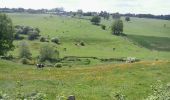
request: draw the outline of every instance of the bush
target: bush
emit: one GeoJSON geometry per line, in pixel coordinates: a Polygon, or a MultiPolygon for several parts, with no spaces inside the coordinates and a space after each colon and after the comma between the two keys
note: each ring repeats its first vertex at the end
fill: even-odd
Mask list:
{"type": "Polygon", "coordinates": [[[34,31],[30,32],[29,31],[28,38],[30,40],[34,40],[38,38],[39,34],[38,32],[34,31]]]}
{"type": "Polygon", "coordinates": [[[100,16],[93,16],[91,20],[92,23],[96,25],[98,25],[99,24],[101,20],[100,16]]]}
{"type": "Polygon", "coordinates": [[[58,38],[53,38],[52,37],[51,42],[58,44],[60,44],[60,42],[58,38]]]}
{"type": "Polygon", "coordinates": [[[23,40],[25,38],[19,35],[21,34],[16,33],[14,36],[14,39],[19,40],[23,40]]]}
{"type": "Polygon", "coordinates": [[[20,43],[19,48],[19,57],[21,58],[25,58],[30,59],[32,54],[31,53],[29,49],[29,48],[28,44],[24,41],[20,43]]]}
{"type": "Polygon", "coordinates": [[[106,26],[105,25],[101,25],[101,27],[104,31],[106,28],[106,26]]]}
{"type": "Polygon", "coordinates": [[[85,44],[82,40],[80,43],[81,46],[85,46],[85,44]]]}
{"type": "Polygon", "coordinates": [[[26,27],[23,27],[22,34],[28,35],[27,34],[31,31],[33,31],[33,28],[28,26],[24,26],[26,27]]]}
{"type": "Polygon", "coordinates": [[[59,56],[59,52],[57,51],[56,53],[56,51],[52,46],[48,44],[44,44],[40,49],[40,61],[44,61],[49,60],[50,61],[54,59],[57,59],[59,56]]]}
{"type": "Polygon", "coordinates": [[[29,64],[29,60],[26,58],[21,58],[20,62],[23,64],[29,64]]]}
{"type": "Polygon", "coordinates": [[[45,37],[41,37],[40,40],[40,42],[46,42],[46,38],[45,37]]]}
{"type": "Polygon", "coordinates": [[[125,17],[125,21],[128,21],[126,22],[130,21],[130,17],[125,17]]]}
{"type": "Polygon", "coordinates": [[[54,65],[55,66],[53,67],[60,68],[62,67],[62,63],[57,63],[54,65]]]}

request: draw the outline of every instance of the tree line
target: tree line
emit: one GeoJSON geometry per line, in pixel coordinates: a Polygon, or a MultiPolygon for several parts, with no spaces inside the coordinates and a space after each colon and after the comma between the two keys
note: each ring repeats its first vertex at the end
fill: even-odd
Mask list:
{"type": "Polygon", "coordinates": [[[64,8],[60,7],[62,8],[45,9],[36,9],[38,10],[32,9],[16,8],[0,8],[0,12],[11,13],[25,13],[23,12],[32,13],[40,13],[38,14],[45,13],[53,13],[57,14],[58,13],[68,15],[72,15],[87,16],[91,16],[98,15],[105,18],[105,19],[109,19],[109,17],[114,15],[127,16],[131,17],[146,18],[152,18],[159,19],[170,20],[170,15],[161,15],[145,14],[133,14],[129,13],[125,14],[115,13],[110,13],[105,11],[97,12],[82,12],[84,11],[80,9],[74,12],[72,11],[64,11],[64,8]]]}

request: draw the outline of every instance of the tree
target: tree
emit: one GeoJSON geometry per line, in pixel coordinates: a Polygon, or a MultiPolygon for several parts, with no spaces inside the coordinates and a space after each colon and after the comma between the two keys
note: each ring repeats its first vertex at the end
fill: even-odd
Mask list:
{"type": "Polygon", "coordinates": [[[113,13],[112,16],[113,19],[120,19],[121,15],[117,12],[118,13],[113,13]]]}
{"type": "Polygon", "coordinates": [[[38,31],[34,30],[33,31],[29,31],[28,36],[29,41],[30,40],[34,40],[38,38],[39,36],[39,35],[38,31]]]}
{"type": "Polygon", "coordinates": [[[22,41],[19,46],[19,57],[22,58],[31,59],[31,55],[32,55],[30,51],[28,43],[24,41],[22,41]]]}
{"type": "Polygon", "coordinates": [[[92,23],[96,25],[98,25],[99,24],[101,20],[100,16],[93,16],[91,20],[92,23]]]}
{"type": "Polygon", "coordinates": [[[126,22],[130,21],[130,17],[125,17],[125,21],[128,21],[126,22]]]}
{"type": "Polygon", "coordinates": [[[110,16],[110,14],[105,11],[101,11],[99,14],[99,16],[103,17],[103,18],[108,20],[110,16]]]}
{"type": "Polygon", "coordinates": [[[6,14],[0,14],[0,55],[5,55],[8,51],[12,50],[14,46],[13,43],[13,36],[14,30],[13,26],[12,21],[6,14]]]}
{"type": "Polygon", "coordinates": [[[114,20],[116,21],[112,24],[111,28],[112,32],[112,34],[117,35],[121,35],[123,32],[123,21],[119,19],[120,20],[114,20]]]}
{"type": "Polygon", "coordinates": [[[51,60],[59,57],[59,52],[53,48],[53,47],[48,44],[46,44],[42,45],[42,47],[40,49],[40,61],[44,61],[49,60],[50,61],[51,60]]]}
{"type": "Polygon", "coordinates": [[[79,9],[78,11],[77,9],[77,14],[80,18],[83,14],[83,10],[79,9]]]}

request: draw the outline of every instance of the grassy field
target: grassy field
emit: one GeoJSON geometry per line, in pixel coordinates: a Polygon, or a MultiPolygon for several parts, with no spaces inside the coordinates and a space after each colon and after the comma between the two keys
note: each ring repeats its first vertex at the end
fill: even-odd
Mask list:
{"type": "Polygon", "coordinates": [[[23,85],[22,89],[23,93],[29,93],[33,91],[40,91],[47,94],[48,99],[54,100],[57,95],[65,95],[63,96],[75,95],[78,100],[111,100],[114,92],[120,92],[125,95],[126,95],[129,100],[141,100],[147,97],[152,91],[150,86],[154,84],[157,80],[161,80],[164,84],[170,82],[170,69],[170,62],[161,61],[153,62],[143,62],[132,64],[107,65],[99,66],[88,68],[80,68],[82,67],[60,69],[54,68],[37,69],[33,66],[27,66],[5,61],[0,61],[0,90],[5,91],[11,95],[15,93],[16,89],[16,81],[20,81],[23,85]]]}
{"type": "MultiPolygon", "coordinates": [[[[38,69],[34,66],[28,65],[23,65],[15,62],[2,60],[0,58],[0,91],[3,91],[14,96],[17,91],[16,86],[17,88],[16,82],[20,81],[22,85],[21,91],[26,94],[35,91],[39,91],[47,94],[48,100],[55,100],[56,96],[60,96],[64,95],[66,97],[70,95],[75,95],[77,100],[111,100],[115,92],[120,92],[125,95],[126,95],[128,100],[142,100],[146,98],[153,92],[150,86],[157,82],[157,80],[161,80],[165,84],[170,83],[170,61],[170,21],[164,20],[151,19],[135,18],[131,18],[131,22],[124,22],[124,33],[128,36],[116,36],[112,35],[109,27],[113,21],[112,19],[108,20],[102,20],[101,24],[107,25],[107,30],[102,30],[100,26],[92,25],[89,20],[68,17],[64,17],[52,15],[40,14],[16,14],[8,14],[12,19],[14,25],[24,25],[28,26],[37,27],[41,30],[41,35],[45,37],[59,37],[61,41],[60,46],[50,42],[49,45],[51,45],[55,48],[60,51],[60,58],[67,56],[92,57],[105,58],[137,57],[142,61],[140,62],[131,64],[112,62],[107,62],[103,63],[97,60],[90,60],[93,62],[88,65],[75,65],[71,67],[66,66],[59,68],[47,67],[43,69],[38,69]],[[76,41],[84,41],[85,46],[75,46],[76,41]],[[167,27],[162,27],[165,23],[167,27]],[[65,52],[64,48],[68,48],[65,52]]],[[[39,55],[39,49],[44,43],[37,40],[33,41],[29,41],[25,39],[29,44],[33,59],[39,55]]],[[[18,58],[18,46],[21,41],[16,41],[15,39],[14,43],[16,48],[10,52],[14,57],[18,58]]]]}
{"type": "MultiPolygon", "coordinates": [[[[127,37],[121,37],[113,36],[110,31],[109,27],[114,20],[102,20],[102,24],[107,25],[107,30],[102,30],[100,26],[96,26],[91,24],[89,20],[80,19],[67,17],[62,17],[53,15],[21,14],[9,14],[13,21],[14,25],[26,25],[40,28],[41,32],[41,35],[47,37],[49,34],[49,37],[59,37],[61,41],[62,45],[54,45],[60,52],[60,57],[69,56],[93,56],[102,58],[123,57],[136,57],[142,59],[150,60],[157,59],[169,59],[170,53],[166,51],[170,50],[169,44],[170,38],[169,40],[170,34],[170,21],[163,20],[147,19],[131,18],[132,22],[124,22],[124,33],[128,35],[127,37]],[[84,41],[87,46],[81,47],[75,46],[75,42],[80,40],[84,41]],[[164,24],[168,24],[166,28],[163,27],[164,24]],[[67,51],[63,51],[63,48],[67,48],[67,51]],[[113,52],[113,47],[115,49],[113,52]]],[[[28,41],[30,44],[32,53],[35,58],[39,53],[39,47],[43,44],[38,41],[28,41]]],[[[16,48],[13,53],[16,57],[18,51],[16,48]]],[[[15,41],[15,44],[18,45],[20,41],[15,41]]]]}

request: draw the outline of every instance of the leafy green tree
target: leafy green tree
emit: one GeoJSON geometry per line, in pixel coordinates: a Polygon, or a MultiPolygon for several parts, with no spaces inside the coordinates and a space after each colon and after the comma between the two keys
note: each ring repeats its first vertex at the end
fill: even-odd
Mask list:
{"type": "Polygon", "coordinates": [[[50,61],[51,60],[59,57],[59,52],[53,48],[53,47],[48,44],[46,44],[42,45],[42,47],[40,49],[40,61],[44,61],[49,60],[50,61]]]}
{"type": "Polygon", "coordinates": [[[96,25],[98,25],[101,21],[101,17],[99,16],[93,16],[91,20],[92,23],[96,25]]]}
{"type": "Polygon", "coordinates": [[[125,17],[125,21],[128,21],[126,22],[130,21],[130,17],[125,17]]]}
{"type": "Polygon", "coordinates": [[[112,24],[111,28],[112,32],[112,34],[117,35],[121,35],[123,32],[123,21],[119,19],[120,20],[114,20],[116,21],[112,24]]]}
{"type": "Polygon", "coordinates": [[[14,30],[13,26],[12,21],[6,14],[0,14],[0,55],[5,55],[8,51],[12,50],[14,46],[13,43],[13,36],[14,30]]]}
{"type": "Polygon", "coordinates": [[[19,46],[19,57],[22,58],[30,59],[32,54],[31,54],[28,43],[24,41],[22,41],[19,46]]]}
{"type": "Polygon", "coordinates": [[[121,15],[117,12],[118,13],[113,13],[112,16],[113,19],[120,19],[121,17],[121,15]]]}

